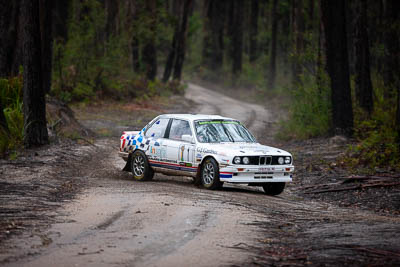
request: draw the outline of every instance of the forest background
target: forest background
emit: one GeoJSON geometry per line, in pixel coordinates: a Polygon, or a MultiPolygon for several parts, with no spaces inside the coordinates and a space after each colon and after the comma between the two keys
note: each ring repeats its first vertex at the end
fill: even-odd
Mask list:
{"type": "Polygon", "coordinates": [[[234,88],[254,94],[260,103],[268,103],[273,97],[289,112],[288,120],[282,122],[278,137],[287,140],[343,135],[354,138],[356,144],[350,145],[346,162],[349,166],[362,165],[372,169],[380,167],[400,168],[400,57],[399,53],[400,27],[399,16],[400,2],[395,0],[207,0],[56,0],[0,0],[0,132],[0,157],[14,157],[23,146],[30,147],[48,143],[45,96],[56,98],[70,104],[92,102],[112,99],[116,101],[145,101],[156,97],[184,93],[184,86],[179,82],[194,80],[216,84],[223,88],[234,88]]]}

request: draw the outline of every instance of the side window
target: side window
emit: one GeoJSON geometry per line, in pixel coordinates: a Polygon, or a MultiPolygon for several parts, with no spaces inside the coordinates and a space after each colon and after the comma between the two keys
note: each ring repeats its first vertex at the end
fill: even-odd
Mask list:
{"type": "Polygon", "coordinates": [[[187,121],[176,119],[174,119],[171,125],[170,133],[169,134],[169,138],[175,140],[182,140],[182,135],[188,135],[192,136],[192,133],[190,127],[189,122],[187,121]]]}
{"type": "Polygon", "coordinates": [[[149,127],[145,134],[146,137],[151,137],[160,138],[164,137],[165,132],[169,121],[169,119],[164,118],[160,118],[162,119],[159,119],[149,127]]]}

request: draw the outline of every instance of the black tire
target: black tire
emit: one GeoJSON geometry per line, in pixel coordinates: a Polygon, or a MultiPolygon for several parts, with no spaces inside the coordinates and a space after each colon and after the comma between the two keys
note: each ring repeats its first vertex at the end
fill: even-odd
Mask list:
{"type": "Polygon", "coordinates": [[[217,162],[212,158],[207,158],[202,165],[201,173],[201,177],[200,178],[202,186],[207,189],[213,190],[218,189],[222,187],[222,182],[220,182],[219,175],[219,170],[217,162]]]}
{"type": "Polygon", "coordinates": [[[152,179],[154,175],[154,173],[153,169],[149,165],[147,157],[143,151],[137,150],[132,154],[131,159],[131,169],[133,176],[134,179],[138,181],[148,181],[152,179]]]}
{"type": "Polygon", "coordinates": [[[273,183],[266,183],[266,184],[262,186],[265,193],[265,194],[270,195],[272,196],[281,194],[284,190],[285,186],[285,183],[283,182],[275,182],[273,183]]]}

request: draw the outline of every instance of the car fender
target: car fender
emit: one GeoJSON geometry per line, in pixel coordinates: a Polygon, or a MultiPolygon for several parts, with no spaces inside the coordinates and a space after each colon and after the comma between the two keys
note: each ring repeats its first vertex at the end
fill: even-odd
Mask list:
{"type": "MultiPolygon", "coordinates": [[[[231,159],[229,157],[221,155],[216,154],[212,154],[209,153],[202,155],[201,162],[199,163],[199,167],[201,167],[205,159],[211,157],[217,162],[219,168],[224,167],[230,164],[231,159]]],[[[200,168],[199,169],[200,171],[200,168]]]]}

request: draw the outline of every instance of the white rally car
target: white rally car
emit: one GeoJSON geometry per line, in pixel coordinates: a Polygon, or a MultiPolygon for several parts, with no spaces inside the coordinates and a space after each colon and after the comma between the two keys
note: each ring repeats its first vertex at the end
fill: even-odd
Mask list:
{"type": "Polygon", "coordinates": [[[134,179],[142,181],[151,180],[156,172],[171,175],[179,175],[192,177],[207,189],[217,189],[225,182],[232,183],[247,184],[251,186],[262,186],[266,195],[279,195],[284,189],[286,182],[291,182],[294,169],[292,155],[284,150],[258,144],[252,134],[238,121],[233,119],[215,115],[165,114],[157,117],[140,131],[128,131],[122,134],[119,155],[127,162],[124,171],[132,171],[134,179]]]}

